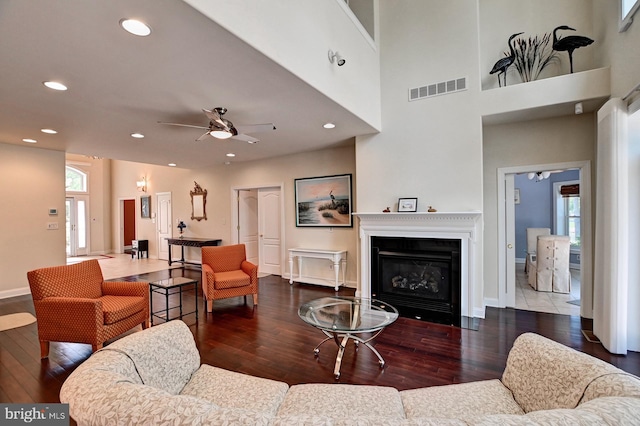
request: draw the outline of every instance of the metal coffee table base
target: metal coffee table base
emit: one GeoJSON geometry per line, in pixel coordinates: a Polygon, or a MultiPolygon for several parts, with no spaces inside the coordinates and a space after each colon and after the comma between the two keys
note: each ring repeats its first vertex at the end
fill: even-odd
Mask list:
{"type": "Polygon", "coordinates": [[[377,337],[384,329],[379,330],[372,336],[366,340],[353,334],[349,333],[329,332],[325,330],[321,330],[327,337],[314,348],[314,355],[317,357],[320,351],[319,347],[329,340],[334,340],[338,348],[334,370],[334,375],[336,380],[340,378],[340,372],[341,364],[345,349],[349,339],[354,340],[354,344],[357,348],[361,342],[363,344],[367,347],[378,357],[380,368],[383,368],[386,363],[378,351],[372,345],[368,344],[377,337]]]}

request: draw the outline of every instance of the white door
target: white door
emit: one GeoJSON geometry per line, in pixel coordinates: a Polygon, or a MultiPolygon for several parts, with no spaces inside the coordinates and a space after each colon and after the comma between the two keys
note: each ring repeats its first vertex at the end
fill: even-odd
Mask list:
{"type": "Polygon", "coordinates": [[[171,198],[171,193],[159,193],[156,195],[157,203],[157,221],[158,239],[157,243],[158,247],[158,259],[165,260],[169,259],[168,245],[166,238],[172,237],[172,221],[171,198]]]}
{"type": "Polygon", "coordinates": [[[238,243],[245,244],[247,260],[259,266],[259,244],[258,221],[258,191],[254,189],[250,190],[238,190],[238,243]]]}
{"type": "Polygon", "coordinates": [[[258,213],[259,251],[259,272],[280,275],[281,275],[281,213],[280,190],[272,188],[258,190],[258,213]]]}
{"type": "Polygon", "coordinates": [[[515,205],[514,174],[507,174],[505,177],[505,220],[506,252],[506,298],[505,302],[507,307],[515,307],[515,294],[516,288],[515,265],[515,205]]]}
{"type": "Polygon", "coordinates": [[[66,212],[66,252],[67,256],[75,256],[88,255],[89,251],[88,247],[89,243],[88,239],[89,235],[88,228],[88,196],[74,196],[72,197],[67,197],[65,202],[66,212]]]}

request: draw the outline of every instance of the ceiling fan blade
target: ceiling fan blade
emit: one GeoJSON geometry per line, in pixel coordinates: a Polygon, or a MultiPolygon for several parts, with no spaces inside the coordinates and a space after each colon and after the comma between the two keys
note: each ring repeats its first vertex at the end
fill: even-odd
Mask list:
{"type": "Polygon", "coordinates": [[[252,144],[259,142],[259,139],[254,138],[245,134],[239,133],[239,134],[232,136],[231,139],[241,140],[252,144]]]}
{"type": "Polygon", "coordinates": [[[277,128],[271,123],[264,123],[266,124],[246,125],[241,125],[235,127],[239,133],[256,133],[274,130],[277,128]]]}
{"type": "Polygon", "coordinates": [[[205,139],[206,139],[207,136],[210,136],[210,131],[208,131],[202,135],[198,138],[197,137],[196,141],[201,141],[205,139]]]}
{"type": "Polygon", "coordinates": [[[213,110],[209,110],[203,109],[202,110],[207,116],[210,120],[217,123],[225,129],[229,128],[228,127],[224,120],[222,118],[217,111],[213,110]]]}
{"type": "Polygon", "coordinates": [[[160,122],[159,120],[158,124],[172,125],[175,126],[187,127],[203,129],[209,129],[209,127],[193,125],[177,123],[164,122],[160,122]]]}

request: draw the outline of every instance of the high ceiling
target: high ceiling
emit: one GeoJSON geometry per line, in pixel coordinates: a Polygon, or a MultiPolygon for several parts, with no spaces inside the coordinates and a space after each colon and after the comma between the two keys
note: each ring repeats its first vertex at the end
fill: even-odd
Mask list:
{"type": "Polygon", "coordinates": [[[228,161],[227,152],[236,153],[231,162],[249,161],[353,143],[353,136],[374,132],[373,128],[181,1],[177,0],[42,1],[38,0],[1,0],[0,8],[0,142],[64,151],[69,153],[162,165],[173,163],[185,168],[212,167],[228,161]],[[207,126],[209,121],[201,110],[219,106],[229,108],[225,117],[236,125],[274,123],[277,130],[252,134],[261,141],[253,145],[234,139],[220,140],[209,137],[202,141],[194,141],[205,132],[200,129],[162,125],[159,121],[207,126]],[[153,30],[149,37],[138,37],[125,32],[118,24],[123,17],[144,20],[153,30]],[[69,87],[63,92],[50,90],[41,83],[51,80],[60,81],[69,87]],[[328,121],[336,122],[336,129],[326,130],[321,125],[328,121]],[[43,127],[57,130],[55,135],[41,133],[43,127]],[[134,139],[130,135],[135,132],[145,134],[144,139],[134,139]],[[25,144],[24,138],[37,139],[37,144],[25,144]]]}

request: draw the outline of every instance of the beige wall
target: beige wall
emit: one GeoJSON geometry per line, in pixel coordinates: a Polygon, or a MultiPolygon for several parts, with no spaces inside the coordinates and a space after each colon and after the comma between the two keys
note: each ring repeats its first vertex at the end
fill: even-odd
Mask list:
{"type": "MultiPolygon", "coordinates": [[[[593,26],[591,0],[485,0],[479,1],[480,24],[480,66],[483,90],[498,87],[496,74],[488,75],[496,61],[505,56],[503,52],[508,51],[507,41],[509,36],[516,33],[525,32],[518,37],[526,40],[537,35],[541,37],[546,33],[551,34],[554,28],[566,24],[577,31],[558,31],[559,36],[575,34],[589,37],[600,42],[594,33],[593,26]]],[[[574,51],[574,73],[596,68],[593,60],[597,44],[574,51]]],[[[546,68],[540,78],[551,77],[566,74],[570,72],[568,54],[560,51],[557,56],[558,60],[546,68]]],[[[520,84],[522,80],[513,65],[507,72],[507,85],[520,84]]],[[[617,0],[605,0],[610,3],[617,0]]]]}
{"type": "Polygon", "coordinates": [[[64,179],[65,153],[47,150],[0,143],[0,199],[4,201],[0,213],[0,232],[2,236],[0,247],[0,298],[29,293],[26,272],[41,267],[65,264],[65,199],[64,179]],[[47,230],[47,223],[58,223],[58,230],[47,230]],[[49,208],[56,208],[59,213],[55,216],[49,216],[49,208]]]}
{"type": "Polygon", "coordinates": [[[623,33],[618,32],[618,0],[593,0],[594,32],[594,39],[601,45],[595,51],[597,66],[611,66],[611,85],[612,97],[623,97],[636,85],[640,83],[640,56],[638,47],[640,43],[640,17],[638,12],[635,16],[635,22],[623,33]]]}
{"type": "MultiPolygon", "coordinates": [[[[232,242],[232,188],[243,188],[284,185],[285,239],[283,243],[284,249],[299,246],[348,250],[347,281],[355,285],[357,273],[356,264],[357,228],[296,228],[295,223],[294,192],[294,179],[299,178],[351,173],[355,182],[355,153],[352,146],[281,157],[257,162],[239,163],[207,169],[189,170],[113,160],[112,217],[119,217],[119,199],[138,198],[140,194],[135,187],[135,181],[144,175],[148,178],[149,193],[152,197],[152,213],[156,208],[157,192],[171,192],[172,199],[173,233],[177,236],[176,220],[183,219],[187,225],[185,235],[196,237],[221,238],[226,245],[232,242]],[[198,221],[190,220],[191,208],[189,192],[194,188],[194,180],[207,190],[207,220],[198,221]]],[[[149,239],[151,257],[157,257],[158,247],[154,219],[140,219],[138,211],[137,216],[138,239],[149,239]]],[[[326,263],[310,261],[306,269],[310,275],[331,278],[333,273],[326,263]]],[[[197,250],[187,249],[187,257],[192,260],[200,260],[197,250]]],[[[282,259],[283,271],[288,276],[288,259],[285,252],[282,259]]],[[[118,240],[118,227],[114,224],[112,240],[118,240]]],[[[177,250],[173,256],[178,257],[177,250]]]]}
{"type": "MultiPolygon", "coordinates": [[[[483,132],[483,180],[485,237],[484,242],[484,263],[485,299],[498,299],[498,224],[497,169],[506,167],[547,164],[588,160],[592,162],[592,174],[595,170],[595,119],[593,113],[576,116],[570,116],[501,125],[485,126],[483,132]]],[[[592,176],[592,188],[595,188],[595,181],[592,176]]],[[[595,194],[592,194],[592,202],[595,203],[595,194]]]]}

